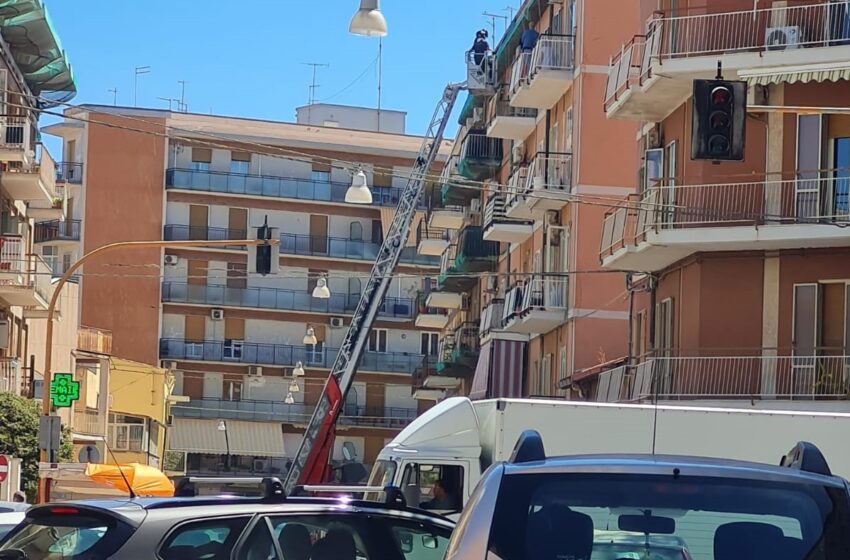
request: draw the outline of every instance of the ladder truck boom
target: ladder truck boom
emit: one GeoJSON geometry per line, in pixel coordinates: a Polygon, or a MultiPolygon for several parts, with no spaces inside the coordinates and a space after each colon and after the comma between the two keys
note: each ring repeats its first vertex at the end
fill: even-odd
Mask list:
{"type": "Polygon", "coordinates": [[[332,451],[335,427],[367,343],[370,330],[378,313],[407,240],[428,173],[438,154],[451,113],[461,91],[466,89],[466,83],[447,85],[435,110],[407,184],[402,191],[397,209],[378,254],[369,278],[320,397],[284,483],[284,492],[289,495],[297,485],[319,484],[328,480],[330,455],[332,451]]]}

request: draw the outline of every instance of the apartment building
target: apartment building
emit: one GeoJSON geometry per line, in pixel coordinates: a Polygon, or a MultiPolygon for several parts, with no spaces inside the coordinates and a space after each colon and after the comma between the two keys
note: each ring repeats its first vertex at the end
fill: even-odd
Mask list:
{"type": "Polygon", "coordinates": [[[9,2],[0,7],[0,390],[26,395],[33,394],[36,375],[29,358],[36,350],[30,342],[31,329],[38,323],[43,324],[46,308],[52,293],[49,268],[34,247],[34,222],[41,219],[61,217],[64,213],[64,191],[56,180],[56,164],[48,151],[40,142],[37,125],[41,110],[74,96],[76,87],[69,63],[40,1],[28,2],[9,2]]]}
{"type": "MultiPolygon", "coordinates": [[[[405,113],[382,110],[380,133],[375,110],[318,104],[298,109],[295,124],[144,109],[84,106],[68,110],[65,121],[47,130],[63,138],[68,166],[80,186],[81,200],[72,207],[79,218],[80,251],[87,252],[113,241],[234,241],[233,245],[119,250],[86,263],[80,280],[82,321],[112,331],[114,355],[141,363],[157,363],[175,373],[165,465],[172,472],[205,473],[284,473],[321,391],[395,209],[406,175],[419,151],[422,138],[404,134],[405,113]],[[264,277],[247,273],[247,250],[237,242],[253,235],[266,220],[280,238],[280,273],[264,277]],[[372,191],[373,204],[352,204],[344,201],[353,176],[362,171],[372,191]]],[[[439,272],[439,257],[418,255],[412,234],[372,334],[339,428],[334,459],[369,463],[388,439],[417,415],[420,405],[410,395],[411,374],[436,352],[439,331],[419,321],[423,291],[439,272]]]]}
{"type": "MultiPolygon", "coordinates": [[[[627,351],[628,299],[623,275],[605,273],[598,263],[598,243],[605,212],[605,199],[618,199],[633,191],[636,160],[633,147],[638,127],[634,122],[606,119],[597,102],[605,90],[609,50],[619,44],[618,36],[630,30],[628,13],[638,9],[610,0],[548,2],[529,0],[523,3],[489,61],[495,77],[487,87],[473,87],[461,114],[461,129],[442,180],[442,206],[430,211],[420,250],[429,254],[444,248],[440,280],[428,298],[428,306],[445,309],[446,334],[439,361],[450,361],[452,368],[436,366],[416,377],[417,396],[440,399],[446,391],[469,394],[474,398],[530,396],[582,396],[570,388],[573,374],[627,351]]],[[[477,71],[473,60],[469,60],[471,76],[477,71]]]]}
{"type": "Polygon", "coordinates": [[[630,352],[607,366],[585,372],[587,391],[600,400],[698,399],[776,407],[787,406],[847,410],[850,282],[848,180],[850,153],[850,117],[848,109],[850,44],[850,15],[846,2],[750,0],[657,2],[641,1],[641,15],[612,57],[604,107],[609,120],[637,122],[642,128],[638,143],[641,184],[604,222],[600,259],[604,268],[633,271],[630,352]],[[749,105],[744,161],[717,163],[691,160],[692,79],[715,77],[719,60],[724,78],[747,80],[749,105]]]}

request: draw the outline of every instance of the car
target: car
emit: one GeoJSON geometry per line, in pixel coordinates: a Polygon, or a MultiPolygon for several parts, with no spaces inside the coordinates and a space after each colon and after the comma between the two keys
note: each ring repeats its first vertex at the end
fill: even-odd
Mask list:
{"type": "Polygon", "coordinates": [[[781,466],[697,457],[649,455],[599,455],[546,457],[542,438],[534,431],[522,434],[509,460],[491,466],[478,484],[460,518],[447,550],[446,560],[762,560],[845,560],[850,557],[850,484],[832,473],[822,453],[812,444],[800,443],[782,459],[781,466]]]}
{"type": "Polygon", "coordinates": [[[30,504],[18,502],[0,501],[0,513],[19,512],[25,511],[31,507],[30,504]]]}
{"type": "Polygon", "coordinates": [[[25,516],[25,512],[21,511],[14,511],[10,512],[6,512],[0,513],[0,540],[2,540],[7,534],[24,520],[25,516]]]}
{"type": "Polygon", "coordinates": [[[383,503],[349,499],[284,496],[280,479],[255,480],[264,491],[257,496],[202,496],[70,502],[35,506],[27,512],[23,523],[11,532],[0,545],[0,559],[39,560],[96,560],[107,559],[212,560],[233,558],[253,560],[442,560],[454,525],[446,518],[405,506],[399,492],[387,491],[388,499],[383,503]]]}

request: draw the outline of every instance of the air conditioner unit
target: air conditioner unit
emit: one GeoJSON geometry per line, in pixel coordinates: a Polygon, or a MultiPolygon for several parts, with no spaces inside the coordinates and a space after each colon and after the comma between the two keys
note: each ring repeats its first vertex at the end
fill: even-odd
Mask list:
{"type": "Polygon", "coordinates": [[[261,377],[263,374],[263,368],[260,366],[249,366],[248,370],[249,376],[257,377],[261,377]]]}
{"type": "Polygon", "coordinates": [[[512,156],[511,160],[513,164],[517,164],[521,163],[524,159],[525,155],[525,146],[521,143],[516,145],[512,148],[512,156]]]}
{"type": "Polygon", "coordinates": [[[164,264],[170,266],[174,266],[178,264],[179,260],[179,258],[175,255],[165,255],[164,260],[164,264]]]}
{"type": "Polygon", "coordinates": [[[330,327],[335,328],[342,328],[344,325],[344,319],[341,317],[330,317],[329,322],[330,327]]]}
{"type": "Polygon", "coordinates": [[[255,459],[253,462],[253,472],[265,472],[268,467],[268,460],[255,459]]]}
{"type": "Polygon", "coordinates": [[[173,370],[177,369],[178,365],[176,361],[163,361],[162,364],[162,368],[164,369],[173,370]]]}
{"type": "Polygon", "coordinates": [[[213,321],[220,321],[224,320],[224,309],[215,308],[210,310],[210,316],[213,321]]]}
{"type": "Polygon", "coordinates": [[[781,27],[768,27],[765,34],[765,46],[767,50],[773,51],[791,49],[796,49],[801,47],[800,43],[802,39],[802,32],[800,26],[785,26],[781,27]]]}

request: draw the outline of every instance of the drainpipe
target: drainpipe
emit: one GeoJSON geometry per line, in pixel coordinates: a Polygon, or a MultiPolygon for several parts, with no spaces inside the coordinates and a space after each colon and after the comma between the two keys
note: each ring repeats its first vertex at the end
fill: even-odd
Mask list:
{"type": "Polygon", "coordinates": [[[632,320],[634,312],[634,291],[632,285],[631,286],[632,280],[631,275],[626,275],[626,282],[629,295],[628,327],[627,352],[627,365],[632,366],[634,359],[634,346],[633,341],[634,331],[633,320],[632,320]]]}

